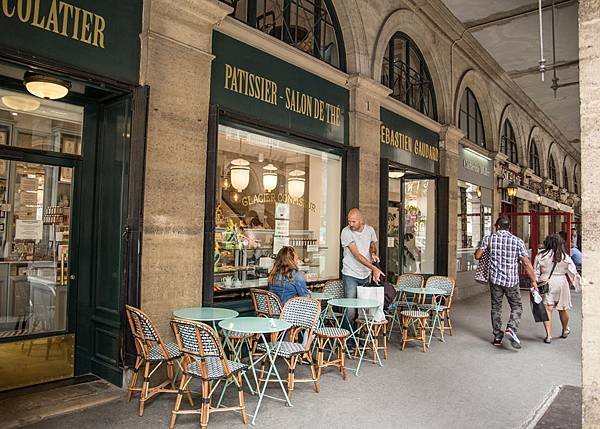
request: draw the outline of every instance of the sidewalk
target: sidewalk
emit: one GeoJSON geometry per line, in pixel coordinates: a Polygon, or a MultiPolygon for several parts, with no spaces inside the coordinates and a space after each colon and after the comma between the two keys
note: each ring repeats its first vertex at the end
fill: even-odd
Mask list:
{"type": "MultiPolygon", "coordinates": [[[[447,336],[445,344],[435,339],[427,353],[422,353],[415,343],[409,344],[404,352],[399,351],[398,339],[393,339],[383,368],[368,363],[362,365],[359,378],[349,371],[346,382],[332,369],[325,371],[321,381],[321,394],[316,394],[308,382],[297,385],[292,398],[293,407],[289,408],[278,402],[264,399],[255,427],[268,428],[368,428],[372,427],[385,428],[519,428],[538,420],[536,414],[549,394],[562,385],[581,386],[581,295],[573,294],[574,308],[571,313],[571,334],[568,339],[557,338],[549,345],[543,343],[544,331],[542,325],[533,323],[527,295],[523,293],[524,315],[519,333],[523,347],[520,351],[513,350],[506,339],[502,347],[492,347],[489,317],[489,298],[488,293],[457,303],[453,311],[454,337],[447,336]]],[[[164,395],[147,404],[144,417],[137,417],[137,402],[127,403],[125,399],[72,414],[45,420],[28,428],[59,429],[76,427],[95,428],[167,428],[174,396],[164,395]]],[[[233,413],[218,413],[210,416],[209,428],[244,428],[240,416],[233,413]]],[[[178,416],[176,428],[199,428],[198,416],[178,416]]],[[[254,410],[256,399],[247,393],[246,402],[249,413],[254,410]]],[[[554,336],[560,337],[560,325],[556,314],[554,336]]],[[[234,398],[236,392],[232,388],[228,393],[234,398]]],[[[504,321],[508,316],[506,300],[504,321]]],[[[305,368],[297,370],[302,375],[305,368]]]]}

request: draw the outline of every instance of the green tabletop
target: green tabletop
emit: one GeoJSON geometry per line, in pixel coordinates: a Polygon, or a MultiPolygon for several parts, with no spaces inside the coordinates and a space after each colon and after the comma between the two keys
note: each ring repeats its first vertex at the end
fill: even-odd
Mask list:
{"type": "Polygon", "coordinates": [[[349,308],[374,308],[379,306],[380,304],[378,301],[370,299],[354,298],[339,298],[333,299],[328,300],[328,304],[335,306],[349,308]]]}
{"type": "Polygon", "coordinates": [[[420,288],[408,287],[401,287],[400,290],[407,293],[419,294],[428,295],[445,295],[448,293],[442,289],[429,287],[420,288]]]}
{"type": "Polygon", "coordinates": [[[279,319],[273,319],[261,317],[239,317],[227,320],[223,320],[218,324],[222,329],[244,333],[271,333],[280,332],[289,329],[292,325],[287,321],[279,319]]]}
{"type": "Polygon", "coordinates": [[[329,300],[334,298],[334,295],[331,293],[318,293],[314,292],[316,293],[311,293],[310,297],[317,300],[329,300]]]}
{"type": "Polygon", "coordinates": [[[173,312],[173,315],[178,318],[195,321],[216,321],[235,318],[239,314],[237,311],[229,309],[213,307],[192,307],[190,308],[186,308],[178,309],[173,312]]]}

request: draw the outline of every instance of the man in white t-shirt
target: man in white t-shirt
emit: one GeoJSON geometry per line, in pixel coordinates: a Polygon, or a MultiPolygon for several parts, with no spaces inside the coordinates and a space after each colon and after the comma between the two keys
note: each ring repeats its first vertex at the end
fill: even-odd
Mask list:
{"type": "MultiPolygon", "coordinates": [[[[372,264],[379,262],[379,258],[377,254],[377,237],[374,229],[370,225],[366,225],[362,214],[358,208],[352,208],[348,214],[348,225],[341,231],[341,243],[343,250],[343,260],[342,277],[344,288],[346,298],[357,298],[357,286],[365,286],[369,284],[371,273],[375,282],[379,282],[381,277],[384,276],[381,270],[372,264]]],[[[356,310],[348,310],[348,318],[353,321],[356,314],[356,310]]]]}

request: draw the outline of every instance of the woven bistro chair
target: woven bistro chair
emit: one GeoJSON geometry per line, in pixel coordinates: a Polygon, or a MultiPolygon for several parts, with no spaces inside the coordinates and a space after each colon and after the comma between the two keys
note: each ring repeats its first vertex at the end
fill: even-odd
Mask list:
{"type": "Polygon", "coordinates": [[[422,275],[418,274],[402,274],[397,278],[396,287],[397,293],[393,303],[388,310],[386,317],[390,322],[389,327],[387,330],[388,340],[391,336],[396,323],[402,330],[402,326],[400,312],[407,309],[413,309],[417,303],[414,294],[403,292],[400,288],[405,287],[422,288],[424,285],[424,280],[422,275]]]}
{"type": "MultiPolygon", "coordinates": [[[[171,342],[165,343],[160,336],[152,320],[140,309],[127,305],[125,307],[130,329],[134,338],[136,350],[136,360],[133,370],[133,374],[128,387],[128,401],[131,401],[134,392],[140,392],[139,415],[143,417],[145,402],[149,399],[159,393],[177,393],[174,376],[174,361],[179,364],[178,360],[182,355],[177,344],[171,342]],[[166,364],[167,380],[156,386],[150,386],[150,378],[164,362],[166,364]],[[136,387],[140,369],[143,365],[143,379],[141,387],[136,387]],[[165,388],[169,384],[171,388],[165,388]]],[[[191,396],[187,398],[192,403],[191,396]]]]}
{"type": "MultiPolygon", "coordinates": [[[[443,290],[445,294],[432,297],[432,300],[438,300],[428,303],[420,304],[418,309],[431,312],[438,312],[439,320],[439,325],[438,327],[442,340],[447,329],[452,337],[452,325],[450,315],[450,313],[455,286],[454,280],[446,276],[432,276],[427,279],[425,287],[437,288],[443,290]]],[[[433,324],[430,329],[434,329],[436,328],[433,324]]]]}
{"type": "Polygon", "coordinates": [[[429,312],[417,310],[403,310],[400,312],[402,324],[402,343],[401,350],[404,351],[407,343],[411,341],[421,341],[422,351],[426,353],[427,347],[426,331],[428,326],[429,312]],[[409,329],[414,331],[414,335],[409,335],[409,329]]]}
{"type": "Polygon", "coordinates": [[[356,320],[358,338],[359,342],[354,350],[354,355],[356,359],[360,352],[360,341],[364,341],[367,342],[367,349],[373,351],[373,358],[371,361],[375,364],[377,364],[377,355],[379,350],[382,350],[384,359],[387,360],[387,328],[388,322],[387,318],[382,321],[372,321],[372,329],[373,343],[368,342],[368,333],[366,324],[364,319],[358,318],[356,320]]]}
{"type": "Polygon", "coordinates": [[[279,318],[283,307],[279,298],[275,293],[262,289],[254,288],[250,290],[255,312],[258,317],[279,318]]]}
{"type": "MultiPolygon", "coordinates": [[[[315,390],[318,394],[320,390],[319,384],[317,363],[314,361],[311,348],[314,332],[318,325],[318,320],[321,308],[319,301],[306,297],[295,297],[286,302],[280,318],[288,322],[293,326],[286,333],[288,339],[282,341],[276,356],[283,359],[286,363],[288,367],[287,389],[290,398],[296,382],[313,382],[315,390]],[[298,362],[310,364],[311,378],[305,379],[298,379],[294,376],[298,362]],[[301,332],[304,336],[303,340],[299,342],[299,335],[301,332]]],[[[272,350],[277,350],[277,342],[271,342],[268,347],[272,350]]],[[[262,369],[261,374],[265,374],[266,356],[262,360],[262,369]]],[[[266,348],[264,344],[260,344],[256,349],[262,352],[266,352],[266,348]]],[[[259,382],[266,380],[261,376],[259,382]]]]}
{"type": "MultiPolygon", "coordinates": [[[[342,280],[330,280],[325,283],[323,290],[323,293],[327,293],[333,295],[334,299],[345,298],[344,287],[342,280]]],[[[323,315],[323,323],[332,326],[337,326],[336,321],[337,320],[342,317],[342,313],[334,311],[329,305],[325,311],[329,312],[323,315]]]]}
{"type": "Polygon", "coordinates": [[[226,359],[223,349],[216,333],[210,326],[200,322],[193,322],[175,318],[171,323],[178,345],[183,354],[183,373],[169,424],[171,429],[175,426],[177,415],[182,414],[200,414],[201,428],[206,429],[211,412],[240,411],[245,425],[247,421],[247,417],[242,386],[242,373],[247,369],[247,365],[226,359]],[[230,407],[211,407],[211,398],[219,383],[224,380],[235,383],[238,389],[239,405],[230,407]],[[194,378],[199,378],[202,383],[202,404],[200,409],[186,410],[180,410],[183,393],[189,392],[189,383],[194,378]]]}

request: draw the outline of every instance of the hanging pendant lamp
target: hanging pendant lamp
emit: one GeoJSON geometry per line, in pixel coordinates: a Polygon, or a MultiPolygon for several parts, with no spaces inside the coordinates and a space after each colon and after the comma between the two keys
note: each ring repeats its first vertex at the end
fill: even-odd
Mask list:
{"type": "Polygon", "coordinates": [[[304,179],[305,172],[301,170],[293,170],[289,173],[288,182],[288,193],[291,197],[296,199],[302,197],[304,193],[305,187],[305,177],[304,179]]]}
{"type": "Polygon", "coordinates": [[[231,185],[239,192],[243,191],[248,186],[249,182],[249,170],[250,172],[249,162],[242,158],[238,158],[231,161],[232,166],[230,170],[231,170],[231,185]]]}
{"type": "Polygon", "coordinates": [[[277,169],[273,164],[269,163],[269,164],[263,167],[263,186],[266,191],[269,192],[275,189],[277,185],[278,180],[277,169]]]}

